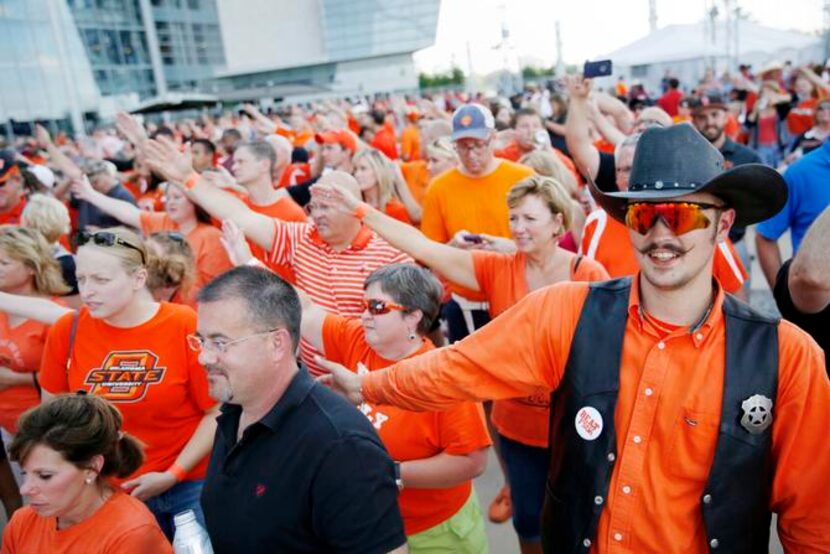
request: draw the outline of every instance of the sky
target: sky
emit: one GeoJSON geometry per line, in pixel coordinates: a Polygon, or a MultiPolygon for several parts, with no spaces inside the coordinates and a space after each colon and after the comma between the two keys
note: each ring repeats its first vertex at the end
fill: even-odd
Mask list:
{"type": "MultiPolygon", "coordinates": [[[[580,64],[588,59],[597,59],[648,34],[649,0],[442,0],[435,45],[415,53],[416,68],[424,72],[446,71],[454,63],[467,73],[471,64],[474,72],[481,74],[505,67],[504,53],[494,48],[501,42],[501,21],[505,21],[509,31],[512,56],[507,59],[522,60],[521,65],[553,65],[556,59],[556,41],[555,24],[559,21],[563,46],[563,57],[566,64],[580,64]]],[[[809,32],[819,31],[824,24],[823,0],[727,0],[732,6],[736,5],[754,21],[772,27],[809,32]]],[[[658,28],[673,24],[698,23],[713,3],[723,15],[725,0],[656,0],[658,28]]]]}

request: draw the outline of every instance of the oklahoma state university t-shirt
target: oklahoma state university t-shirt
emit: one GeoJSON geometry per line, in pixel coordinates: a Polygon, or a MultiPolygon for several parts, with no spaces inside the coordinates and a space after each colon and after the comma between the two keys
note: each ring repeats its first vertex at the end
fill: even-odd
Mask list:
{"type": "MultiPolygon", "coordinates": [[[[187,347],[186,336],[196,329],[196,314],[190,307],[162,302],[155,316],[144,324],[130,328],[118,328],[92,317],[86,308],[81,309],[74,343],[67,368],[67,355],[73,313],[66,314],[53,325],[48,335],[40,370],[40,381],[44,390],[53,395],[81,390],[104,397],[118,408],[124,419],[123,429],[145,444],[145,462],[134,475],[168,470],[192,436],[203,415],[215,402],[209,397],[206,374],[198,362],[198,355],[187,347]]],[[[187,474],[188,479],[202,479],[205,474],[208,458],[206,457],[187,474]]]]}

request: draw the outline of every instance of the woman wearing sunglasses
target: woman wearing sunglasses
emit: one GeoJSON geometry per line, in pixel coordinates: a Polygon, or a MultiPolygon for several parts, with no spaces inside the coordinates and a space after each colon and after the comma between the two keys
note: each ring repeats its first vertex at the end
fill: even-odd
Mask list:
{"type": "MultiPolygon", "coordinates": [[[[487,552],[487,540],[484,524],[471,481],[485,470],[487,447],[491,444],[479,404],[466,403],[445,412],[411,412],[385,406],[365,404],[359,407],[371,421],[396,464],[401,491],[399,505],[408,539],[409,551],[413,553],[439,551],[472,553],[487,552]]],[[[393,264],[374,271],[364,282],[364,310],[359,320],[329,313],[298,290],[303,306],[301,334],[330,360],[359,372],[379,370],[399,360],[414,357],[435,347],[425,337],[439,313],[442,291],[440,283],[426,270],[410,264],[393,264]]]]}
{"type": "MultiPolygon", "coordinates": [[[[17,420],[21,413],[40,403],[37,375],[49,327],[46,323],[20,315],[0,311],[0,426],[4,443],[8,443],[17,431],[17,420]]],[[[51,247],[38,231],[13,226],[3,226],[0,230],[0,296],[20,295],[24,301],[60,296],[70,290],[63,281],[59,264],[53,259],[51,247]]],[[[8,515],[21,506],[21,499],[14,480],[0,479],[0,498],[8,515]]]]}
{"type": "Polygon", "coordinates": [[[232,267],[220,242],[221,232],[211,224],[211,218],[205,211],[190,201],[183,190],[178,185],[168,184],[165,193],[165,212],[150,212],[142,210],[127,202],[109,197],[94,190],[86,178],[73,182],[72,191],[75,196],[90,203],[130,227],[140,229],[145,236],[162,231],[175,231],[181,233],[190,245],[195,257],[197,273],[195,287],[196,291],[213,278],[232,267]]]}
{"type": "MultiPolygon", "coordinates": [[[[485,294],[491,317],[496,317],[534,290],[564,281],[592,281],[608,279],[608,275],[599,263],[578,256],[559,247],[559,238],[567,231],[571,218],[572,202],[561,186],[550,177],[532,176],[517,183],[508,193],[509,218],[516,251],[510,254],[483,250],[465,250],[430,240],[418,231],[360,203],[335,187],[318,185],[312,192],[324,196],[341,210],[357,214],[365,224],[392,244],[456,284],[485,294]]],[[[499,440],[509,482],[514,524],[523,553],[541,552],[540,521],[548,459],[549,398],[545,396],[494,401],[491,419],[499,434],[499,440]]],[[[473,239],[493,249],[505,250],[512,246],[508,240],[487,235],[469,235],[473,239]]]]}
{"type": "Polygon", "coordinates": [[[189,307],[156,300],[148,289],[149,268],[154,259],[146,245],[136,234],[125,229],[113,228],[108,230],[81,234],[76,258],[78,283],[83,306],[77,313],[48,302],[26,303],[11,295],[2,299],[1,308],[20,312],[26,310],[42,319],[58,318],[49,332],[40,368],[40,378],[44,400],[61,393],[80,390],[103,397],[113,403],[124,416],[124,429],[144,443],[146,458],[140,468],[119,484],[133,496],[147,503],[166,535],[172,539],[174,514],[191,508],[201,517],[199,497],[215,428],[216,405],[209,396],[205,374],[195,354],[187,346],[187,336],[196,329],[196,313],[189,307]]]}

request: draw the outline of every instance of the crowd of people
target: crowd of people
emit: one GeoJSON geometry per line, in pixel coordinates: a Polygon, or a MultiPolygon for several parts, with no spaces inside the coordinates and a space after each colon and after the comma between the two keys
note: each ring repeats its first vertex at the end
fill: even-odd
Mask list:
{"type": "Polygon", "coordinates": [[[668,75],[657,94],[622,79],[608,92],[579,75],[565,75],[550,90],[535,87],[510,98],[453,93],[429,96],[383,95],[241,110],[159,123],[122,113],[88,137],[71,137],[39,125],[0,152],[0,499],[10,517],[0,552],[171,552],[175,515],[190,509],[209,535],[215,552],[488,552],[485,520],[513,523],[520,552],[753,552],[767,549],[773,511],[784,548],[792,552],[830,551],[830,505],[821,488],[830,474],[830,447],[823,437],[830,412],[830,383],[825,358],[830,326],[830,85],[822,69],[774,64],[718,79],[709,70],[698,83],[685,84],[668,75]],[[750,256],[747,228],[755,225],[755,251],[784,321],[748,306],[750,256]],[[501,470],[503,489],[481,509],[473,480],[484,472],[491,445],[501,470]],[[778,240],[791,232],[793,258],[784,262],[778,240]]]}

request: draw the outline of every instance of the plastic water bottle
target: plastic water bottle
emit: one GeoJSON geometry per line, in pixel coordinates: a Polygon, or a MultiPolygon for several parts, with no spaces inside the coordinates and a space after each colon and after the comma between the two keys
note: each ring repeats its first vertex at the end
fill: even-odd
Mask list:
{"type": "Polygon", "coordinates": [[[175,554],[213,554],[213,549],[208,535],[205,529],[201,526],[197,520],[193,510],[187,510],[174,516],[175,532],[173,544],[173,549],[175,554]]]}

